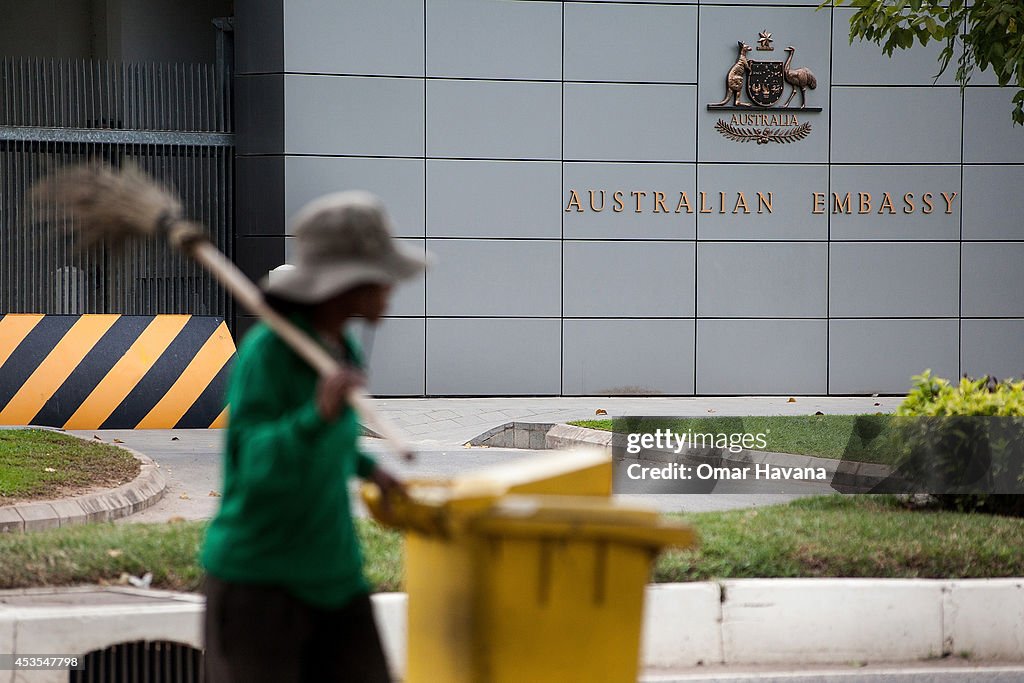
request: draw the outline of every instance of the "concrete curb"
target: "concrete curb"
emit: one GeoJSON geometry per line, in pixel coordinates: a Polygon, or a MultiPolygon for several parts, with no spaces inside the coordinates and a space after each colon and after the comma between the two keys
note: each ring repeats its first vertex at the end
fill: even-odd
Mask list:
{"type": "MultiPolygon", "coordinates": [[[[29,532],[87,523],[112,521],[138,512],[151,506],[161,499],[166,489],[166,478],[156,462],[144,454],[119,444],[111,444],[131,453],[140,463],[140,471],[135,479],[114,489],[73,497],[47,501],[35,501],[0,507],[0,533],[29,532]]],[[[43,427],[32,427],[54,431],[64,431],[43,427]]]]}
{"type": "MultiPolygon", "coordinates": [[[[915,662],[949,655],[1012,663],[1024,662],[1024,578],[962,580],[852,579],[754,579],[682,584],[660,584],[646,586],[640,664],[646,680],[668,680],[658,673],[709,665],[786,665],[915,662]]],[[[68,589],[34,589],[0,592],[0,651],[16,654],[55,652],[81,655],[119,643],[140,640],[168,640],[202,648],[203,596],[142,589],[84,587],[68,589]],[[98,604],[76,604],[76,592],[110,595],[98,604]]],[[[395,675],[402,677],[407,649],[407,594],[384,593],[371,596],[383,645],[395,675]]],[[[67,681],[54,672],[54,676],[39,681],[67,681]]]]}
{"type": "MultiPolygon", "coordinates": [[[[793,664],[834,664],[923,661],[950,655],[968,654],[973,659],[1024,663],[1024,579],[932,580],[881,579],[747,579],[717,583],[659,584],[646,586],[640,665],[647,673],[708,665],[793,664]]],[[[407,639],[406,594],[379,594],[374,596],[375,615],[392,664],[403,662],[407,639]]]]}
{"type": "Polygon", "coordinates": [[[472,439],[467,444],[471,446],[482,446],[504,448],[532,449],[537,450],[549,448],[546,444],[546,436],[554,427],[559,426],[554,423],[542,423],[510,422],[495,427],[472,439]]]}
{"type": "MultiPolygon", "coordinates": [[[[700,463],[704,462],[717,466],[740,467],[761,464],[767,464],[778,467],[805,467],[824,468],[832,484],[847,492],[867,491],[878,484],[892,473],[892,469],[884,465],[816,457],[812,456],[743,449],[736,452],[717,448],[698,449],[688,448],[677,454],[671,451],[661,451],[654,449],[645,449],[643,460],[665,463],[684,461],[700,463]]],[[[613,433],[565,424],[556,424],[545,432],[545,448],[564,449],[582,446],[597,447],[611,454],[613,433]]]]}

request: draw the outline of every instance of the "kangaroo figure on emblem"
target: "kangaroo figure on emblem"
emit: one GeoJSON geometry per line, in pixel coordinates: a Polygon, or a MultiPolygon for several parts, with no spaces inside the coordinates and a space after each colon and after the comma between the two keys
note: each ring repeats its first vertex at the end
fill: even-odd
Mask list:
{"type": "Polygon", "coordinates": [[[729,71],[726,79],[727,91],[725,97],[721,102],[708,105],[710,107],[721,107],[728,106],[729,100],[733,98],[733,106],[751,106],[740,99],[743,88],[745,75],[750,69],[746,55],[753,49],[742,41],[738,41],[738,59],[729,71]]]}

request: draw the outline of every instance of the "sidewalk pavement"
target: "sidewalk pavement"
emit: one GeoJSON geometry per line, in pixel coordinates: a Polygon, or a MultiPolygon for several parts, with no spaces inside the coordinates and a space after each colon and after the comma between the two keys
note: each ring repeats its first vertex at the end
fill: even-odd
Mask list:
{"type": "Polygon", "coordinates": [[[374,399],[374,403],[380,412],[394,421],[419,446],[447,446],[460,445],[489,429],[511,421],[536,422],[560,422],[585,419],[600,419],[605,416],[594,415],[599,408],[607,411],[607,417],[626,415],[674,416],[805,415],[817,412],[840,414],[891,412],[902,402],[903,397],[780,397],[602,397],[558,398],[513,397],[487,398],[374,399]]]}

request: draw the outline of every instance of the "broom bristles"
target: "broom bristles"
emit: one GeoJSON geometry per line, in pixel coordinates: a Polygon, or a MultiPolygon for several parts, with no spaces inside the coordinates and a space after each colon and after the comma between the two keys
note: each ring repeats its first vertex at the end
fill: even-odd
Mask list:
{"type": "Polygon", "coordinates": [[[57,219],[63,212],[72,215],[84,248],[102,242],[115,247],[136,235],[148,235],[167,227],[169,221],[181,220],[183,206],[177,197],[133,165],[126,165],[119,170],[103,164],[87,164],[63,169],[44,179],[32,189],[31,199],[43,213],[57,219]]]}

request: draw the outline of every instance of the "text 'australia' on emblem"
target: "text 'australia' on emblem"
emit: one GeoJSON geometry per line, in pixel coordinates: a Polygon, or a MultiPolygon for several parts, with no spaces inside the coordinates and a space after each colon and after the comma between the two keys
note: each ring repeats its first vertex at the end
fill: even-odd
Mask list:
{"type": "MultiPolygon", "coordinates": [[[[737,41],[738,52],[736,61],[729,70],[725,78],[726,91],[722,101],[706,105],[709,110],[755,111],[773,108],[781,98],[788,84],[791,88],[789,96],[781,107],[775,109],[789,109],[798,91],[800,95],[800,112],[821,112],[821,107],[807,107],[807,91],[817,89],[817,79],[809,68],[793,68],[792,63],[797,48],[790,46],[784,49],[788,54],[785,60],[754,60],[746,58],[752,48],[742,41],[737,41]],[[743,99],[744,91],[749,101],[743,99]]],[[[811,133],[811,124],[806,121],[801,122],[794,111],[792,115],[752,116],[748,114],[732,114],[730,121],[720,118],[714,127],[725,137],[738,142],[755,141],[759,144],[794,142],[805,138],[811,133]]],[[[759,35],[757,51],[768,52],[774,51],[772,34],[765,29],[759,35]]]]}

